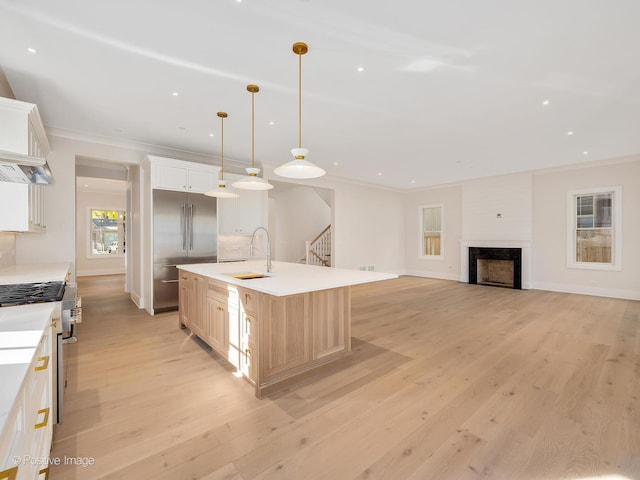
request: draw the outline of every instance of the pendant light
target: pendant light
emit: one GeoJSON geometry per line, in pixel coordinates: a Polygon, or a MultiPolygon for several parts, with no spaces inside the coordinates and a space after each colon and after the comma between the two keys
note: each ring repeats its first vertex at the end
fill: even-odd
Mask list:
{"type": "Polygon", "coordinates": [[[315,178],[322,176],[326,173],[323,169],[317,166],[305,159],[310,150],[302,147],[301,136],[302,98],[302,78],[302,56],[308,52],[308,45],[302,42],[297,42],[293,44],[293,52],[298,55],[299,62],[298,71],[298,88],[299,92],[298,99],[298,148],[291,149],[291,153],[295,159],[275,169],[273,172],[282,177],[302,179],[315,178]]]}
{"type": "Polygon", "coordinates": [[[224,179],[224,118],[228,118],[228,114],[225,112],[217,112],[217,116],[221,119],[221,163],[220,178],[218,182],[218,186],[212,190],[204,193],[205,195],[214,197],[225,198],[233,198],[238,197],[238,195],[226,189],[226,182],[224,179]]]}
{"type": "Polygon", "coordinates": [[[254,161],[254,136],[255,114],[254,101],[255,93],[259,92],[259,86],[249,84],[246,88],[251,94],[251,103],[252,107],[251,118],[251,167],[246,169],[248,176],[234,182],[233,187],[241,189],[252,190],[265,190],[272,189],[273,185],[270,184],[263,178],[257,176],[261,169],[255,168],[254,161]]]}

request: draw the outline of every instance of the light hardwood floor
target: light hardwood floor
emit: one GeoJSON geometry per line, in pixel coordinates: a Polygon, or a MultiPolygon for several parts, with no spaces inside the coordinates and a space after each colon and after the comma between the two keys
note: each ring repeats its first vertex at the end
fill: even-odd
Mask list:
{"type": "Polygon", "coordinates": [[[136,308],[123,291],[122,276],[80,278],[79,291],[83,297],[84,321],[78,328],[79,342],[68,347],[69,366],[64,423],[56,429],[52,457],[86,457],[96,462],[89,467],[53,466],[51,480],[94,479],[210,479],[508,479],[541,480],[567,479],[640,480],[640,302],[538,291],[520,291],[412,277],[353,287],[353,354],[330,373],[264,400],[255,399],[252,387],[212,354],[208,347],[178,327],[176,312],[151,317],[136,308]]]}

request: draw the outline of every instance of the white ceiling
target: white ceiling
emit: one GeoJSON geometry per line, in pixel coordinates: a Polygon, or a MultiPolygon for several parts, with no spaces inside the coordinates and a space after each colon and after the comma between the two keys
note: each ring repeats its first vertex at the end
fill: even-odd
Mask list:
{"type": "Polygon", "coordinates": [[[309,158],[333,175],[396,188],[413,188],[484,176],[589,161],[640,153],[639,0],[397,0],[393,2],[357,0],[241,0],[138,1],[0,0],[0,63],[18,99],[37,103],[46,126],[217,156],[220,150],[218,110],[230,113],[225,123],[225,157],[249,163],[251,99],[245,85],[256,82],[262,90],[256,96],[256,161],[275,166],[290,160],[289,149],[297,146],[297,57],[290,49],[296,40],[309,43],[309,53],[303,57],[303,145],[311,150],[309,158]],[[36,55],[27,52],[28,46],[38,50],[36,55]]]}

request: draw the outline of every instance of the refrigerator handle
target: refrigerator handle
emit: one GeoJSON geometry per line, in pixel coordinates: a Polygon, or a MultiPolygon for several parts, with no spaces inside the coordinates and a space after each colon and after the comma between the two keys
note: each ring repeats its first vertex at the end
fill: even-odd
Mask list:
{"type": "Polygon", "coordinates": [[[187,233],[186,218],[186,205],[184,202],[181,207],[180,220],[182,239],[182,250],[187,250],[186,237],[187,233]]]}
{"type": "Polygon", "coordinates": [[[194,206],[191,202],[189,205],[189,250],[193,250],[193,239],[194,235],[193,228],[193,210],[194,206]]]}

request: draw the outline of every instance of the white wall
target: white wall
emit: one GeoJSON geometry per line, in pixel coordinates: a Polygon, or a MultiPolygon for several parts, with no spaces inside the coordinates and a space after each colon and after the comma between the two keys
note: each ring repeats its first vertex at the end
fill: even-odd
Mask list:
{"type": "Polygon", "coordinates": [[[622,163],[537,174],[533,176],[533,276],[534,288],[626,298],[640,300],[640,155],[622,163]],[[567,193],[572,190],[588,188],[606,187],[622,185],[622,271],[600,271],[580,269],[571,269],[567,267],[567,222],[571,221],[567,216],[567,193]]]}
{"type": "Polygon", "coordinates": [[[76,195],[76,223],[77,227],[76,242],[76,275],[78,276],[125,273],[125,255],[101,255],[100,257],[90,256],[89,211],[93,209],[115,210],[124,211],[126,207],[126,196],[124,192],[118,193],[95,191],[90,192],[78,189],[76,195]]]}
{"type": "Polygon", "coordinates": [[[462,190],[462,239],[470,241],[475,240],[491,241],[496,240],[510,241],[515,240],[530,241],[532,236],[532,173],[525,173],[485,178],[464,182],[462,190]]]}
{"type": "Polygon", "coordinates": [[[6,232],[0,232],[0,267],[9,266],[15,265],[16,261],[15,258],[16,243],[15,239],[16,235],[14,233],[6,232]]]}
{"type": "Polygon", "coordinates": [[[460,241],[462,233],[462,187],[458,185],[450,186],[412,192],[405,195],[405,211],[406,233],[405,244],[406,248],[405,257],[405,272],[411,275],[458,280],[460,273],[460,241]],[[420,257],[421,241],[421,206],[437,204],[443,206],[442,243],[442,259],[426,259],[420,257]]]}
{"type": "Polygon", "coordinates": [[[312,240],[330,224],[332,215],[331,208],[316,191],[313,187],[299,186],[279,192],[276,187],[269,194],[270,217],[270,232],[273,232],[272,239],[273,258],[280,261],[297,262],[306,252],[305,242],[312,240]]]}

